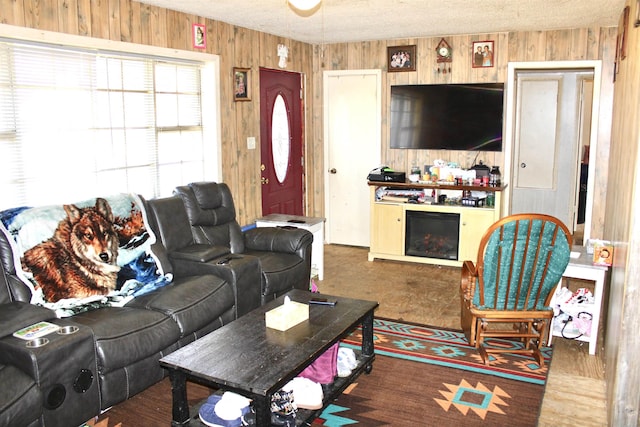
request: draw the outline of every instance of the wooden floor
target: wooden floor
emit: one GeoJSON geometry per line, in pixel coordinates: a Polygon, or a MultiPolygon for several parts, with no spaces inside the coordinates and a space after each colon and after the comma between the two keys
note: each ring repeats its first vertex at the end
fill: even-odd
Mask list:
{"type": "MultiPolygon", "coordinates": [[[[460,268],[380,260],[369,262],[367,258],[368,249],[336,245],[325,245],[324,272],[323,280],[317,282],[321,292],[341,296],[375,300],[380,303],[376,316],[460,329],[460,307],[458,289],[460,278],[460,268]]],[[[570,426],[595,427],[606,426],[604,367],[602,352],[602,332],[600,332],[597,354],[593,356],[588,355],[588,344],[559,338],[553,340],[554,352],[538,426],[570,426]]],[[[581,286],[589,286],[586,282],[581,286]]]]}

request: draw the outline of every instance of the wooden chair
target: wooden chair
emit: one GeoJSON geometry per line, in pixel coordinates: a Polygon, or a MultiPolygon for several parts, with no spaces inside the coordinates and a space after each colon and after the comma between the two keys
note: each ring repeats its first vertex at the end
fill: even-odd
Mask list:
{"type": "Polygon", "coordinates": [[[555,217],[539,214],[517,214],[500,219],[488,229],[480,242],[476,266],[472,261],[463,261],[460,293],[461,303],[461,320],[462,328],[469,343],[477,348],[485,364],[489,362],[488,353],[523,353],[533,355],[540,367],[545,363],[540,349],[546,341],[546,337],[554,312],[549,306],[552,295],[569,261],[572,237],[566,226],[555,217]],[[485,347],[486,338],[509,338],[520,339],[523,344],[523,349],[485,347]]]}

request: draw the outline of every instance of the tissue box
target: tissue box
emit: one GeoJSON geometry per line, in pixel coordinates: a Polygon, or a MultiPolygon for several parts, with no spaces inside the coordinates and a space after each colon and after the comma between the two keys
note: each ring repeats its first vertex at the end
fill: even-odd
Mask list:
{"type": "Polygon", "coordinates": [[[306,304],[290,301],[265,313],[266,326],[270,328],[282,331],[285,331],[309,318],[309,306],[306,304]]]}

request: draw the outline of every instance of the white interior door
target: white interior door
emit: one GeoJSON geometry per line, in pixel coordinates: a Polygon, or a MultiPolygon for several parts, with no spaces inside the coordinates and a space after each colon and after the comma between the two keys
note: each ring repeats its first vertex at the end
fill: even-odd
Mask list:
{"type": "Polygon", "coordinates": [[[324,73],[324,104],[325,178],[325,213],[326,217],[325,240],[329,243],[368,247],[370,240],[370,212],[369,191],[366,181],[369,171],[380,165],[381,153],[381,70],[350,70],[348,71],[328,71],[324,73]]]}
{"type": "Polygon", "coordinates": [[[552,72],[526,72],[518,72],[516,79],[516,108],[514,156],[513,161],[511,213],[531,212],[548,214],[560,218],[572,232],[575,221],[577,180],[578,176],[578,151],[580,144],[582,76],[583,72],[574,71],[552,72]]]}

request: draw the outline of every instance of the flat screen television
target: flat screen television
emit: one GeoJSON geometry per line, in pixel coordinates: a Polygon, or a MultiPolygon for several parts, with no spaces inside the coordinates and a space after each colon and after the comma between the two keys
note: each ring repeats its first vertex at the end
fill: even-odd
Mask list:
{"type": "Polygon", "coordinates": [[[503,107],[504,83],[476,83],[472,84],[399,85],[391,87],[390,134],[390,147],[401,149],[434,149],[490,151],[502,151],[503,107]]]}

